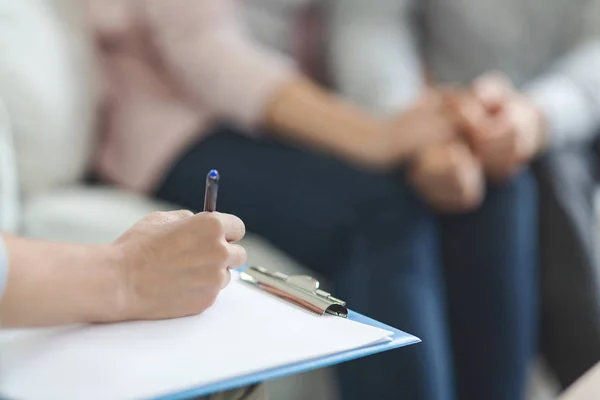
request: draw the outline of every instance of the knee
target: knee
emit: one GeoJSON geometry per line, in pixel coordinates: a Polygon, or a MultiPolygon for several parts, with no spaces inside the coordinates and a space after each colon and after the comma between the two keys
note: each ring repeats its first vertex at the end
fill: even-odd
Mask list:
{"type": "Polygon", "coordinates": [[[396,274],[415,276],[429,276],[437,266],[439,242],[439,233],[437,227],[436,217],[422,200],[405,183],[398,183],[389,193],[389,197],[382,197],[377,200],[364,216],[362,222],[357,228],[357,233],[371,250],[371,257],[380,262],[374,262],[373,267],[383,276],[391,277],[396,274]]]}
{"type": "Polygon", "coordinates": [[[431,225],[434,217],[429,208],[416,192],[404,181],[399,180],[395,181],[389,181],[386,188],[373,192],[372,200],[369,207],[363,215],[368,224],[382,227],[389,226],[394,228],[394,236],[400,235],[402,230],[412,231],[419,230],[418,228],[431,225]]]}

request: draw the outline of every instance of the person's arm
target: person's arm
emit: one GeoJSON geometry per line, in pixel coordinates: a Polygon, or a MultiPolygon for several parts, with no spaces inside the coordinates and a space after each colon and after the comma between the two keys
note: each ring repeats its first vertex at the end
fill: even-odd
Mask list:
{"type": "Polygon", "coordinates": [[[215,114],[250,128],[260,124],[268,126],[272,132],[300,142],[356,159],[368,148],[380,129],[379,121],[357,108],[343,103],[302,76],[291,59],[263,48],[256,43],[243,31],[234,0],[147,0],[147,18],[154,34],[154,39],[168,66],[180,80],[181,84],[198,103],[209,107],[215,114]]]}
{"type": "Polygon", "coordinates": [[[4,252],[0,251],[6,273],[5,290],[0,303],[0,320],[3,326],[56,325],[87,321],[101,322],[108,321],[118,308],[118,285],[115,263],[107,246],[92,246],[43,242],[10,236],[4,236],[4,252]]]}
{"type": "Polygon", "coordinates": [[[243,222],[235,216],[215,212],[195,214],[184,210],[153,213],[138,222],[111,245],[82,245],[46,242],[4,235],[0,239],[0,321],[3,327],[24,327],[96,322],[113,322],[125,320],[172,318],[198,314],[211,305],[220,291],[230,281],[228,267],[238,268],[246,262],[245,249],[234,243],[244,236],[245,230],[243,222]]]}
{"type": "Polygon", "coordinates": [[[328,15],[330,29],[329,33],[328,62],[336,87],[342,95],[360,105],[380,113],[396,112],[415,100],[422,91],[424,83],[423,72],[411,15],[413,0],[344,0],[329,2],[330,7],[328,15]]]}
{"type": "Polygon", "coordinates": [[[546,125],[548,146],[560,146],[564,144],[589,140],[600,131],[600,1],[596,0],[591,2],[586,14],[588,18],[588,40],[580,45],[543,75],[527,86],[525,90],[544,115],[546,125]]]}
{"type": "Polygon", "coordinates": [[[354,162],[378,167],[398,164],[410,156],[417,146],[447,136],[448,129],[440,131],[431,129],[432,136],[419,132],[418,141],[410,137],[418,135],[415,130],[399,135],[402,124],[398,120],[393,123],[381,120],[355,106],[346,103],[302,76],[287,58],[258,46],[243,32],[237,13],[236,2],[231,0],[145,0],[145,15],[152,37],[166,66],[179,79],[179,83],[198,104],[208,106],[215,114],[251,128],[256,125],[267,125],[272,133],[284,139],[299,142],[322,151],[330,152],[354,162]]]}
{"type": "Polygon", "coordinates": [[[547,141],[550,146],[559,146],[563,144],[588,140],[600,130],[600,38],[588,42],[572,53],[544,75],[526,87],[525,91],[543,113],[547,130],[547,141]]]}

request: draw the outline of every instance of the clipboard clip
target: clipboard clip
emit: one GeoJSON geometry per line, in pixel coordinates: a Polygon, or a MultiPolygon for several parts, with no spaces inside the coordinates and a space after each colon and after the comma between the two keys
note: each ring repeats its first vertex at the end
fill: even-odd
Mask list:
{"type": "Polygon", "coordinates": [[[279,272],[271,272],[262,267],[252,266],[240,273],[240,279],[246,282],[254,285],[267,292],[316,314],[320,315],[329,314],[345,318],[348,316],[348,310],[345,302],[334,297],[329,293],[319,289],[319,281],[309,276],[303,275],[294,275],[290,276],[279,272]]]}

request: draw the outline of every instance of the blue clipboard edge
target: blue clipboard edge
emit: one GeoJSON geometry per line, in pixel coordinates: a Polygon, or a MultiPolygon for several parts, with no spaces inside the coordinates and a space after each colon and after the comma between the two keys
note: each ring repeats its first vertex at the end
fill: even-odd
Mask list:
{"type": "Polygon", "coordinates": [[[359,358],[421,342],[420,338],[416,337],[350,310],[348,319],[394,332],[390,341],[360,348],[345,352],[308,360],[245,375],[194,388],[184,390],[176,393],[168,394],[155,398],[157,400],[184,400],[245,386],[251,385],[272,379],[284,377],[330,366],[359,358]]]}

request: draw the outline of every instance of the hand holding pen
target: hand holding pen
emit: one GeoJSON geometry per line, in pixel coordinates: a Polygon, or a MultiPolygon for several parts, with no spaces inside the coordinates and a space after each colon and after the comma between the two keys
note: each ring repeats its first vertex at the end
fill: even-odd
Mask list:
{"type": "Polygon", "coordinates": [[[112,244],[103,248],[107,255],[102,254],[101,260],[116,260],[110,264],[111,270],[118,276],[117,281],[124,284],[114,285],[120,292],[115,298],[123,299],[113,312],[111,307],[103,304],[102,310],[107,310],[99,317],[93,317],[93,322],[110,322],[135,319],[162,319],[197,314],[203,311],[213,303],[219,293],[230,281],[230,268],[239,268],[246,263],[246,253],[243,247],[235,243],[244,237],[245,229],[243,222],[237,216],[216,212],[218,172],[210,171],[207,180],[205,212],[194,214],[185,210],[152,213],[132,227],[112,244]]]}

